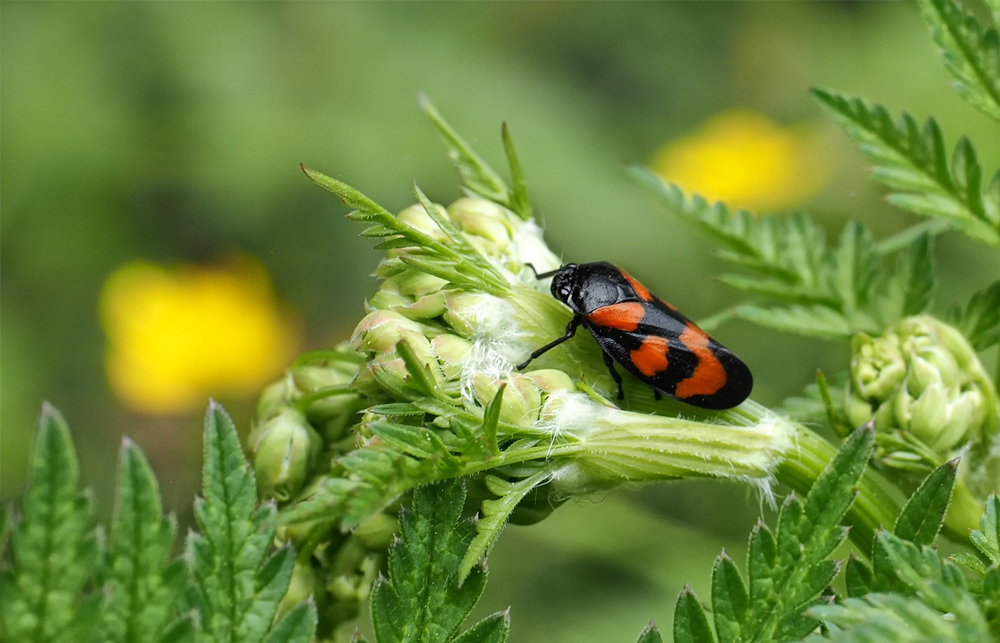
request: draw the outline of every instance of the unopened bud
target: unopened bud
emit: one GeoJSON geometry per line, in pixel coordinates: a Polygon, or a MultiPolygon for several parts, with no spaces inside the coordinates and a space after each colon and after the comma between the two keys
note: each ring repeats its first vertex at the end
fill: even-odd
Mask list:
{"type": "Polygon", "coordinates": [[[410,206],[398,213],[397,218],[400,221],[426,234],[439,241],[447,241],[447,236],[427,213],[421,204],[416,204],[410,206]]]}
{"type": "Polygon", "coordinates": [[[482,237],[492,243],[492,250],[489,254],[497,255],[506,251],[512,239],[512,231],[508,223],[514,218],[502,206],[482,198],[460,198],[448,207],[451,217],[465,233],[482,237]]]}
{"type": "Polygon", "coordinates": [[[852,350],[853,354],[851,368],[855,390],[863,398],[875,402],[879,402],[889,397],[903,380],[906,374],[906,365],[894,337],[872,338],[860,332],[852,339],[852,350]]]}
{"type": "Polygon", "coordinates": [[[299,411],[289,408],[255,429],[248,438],[258,489],[262,497],[276,499],[282,502],[289,500],[301,487],[318,461],[322,448],[322,440],[299,411]]]}

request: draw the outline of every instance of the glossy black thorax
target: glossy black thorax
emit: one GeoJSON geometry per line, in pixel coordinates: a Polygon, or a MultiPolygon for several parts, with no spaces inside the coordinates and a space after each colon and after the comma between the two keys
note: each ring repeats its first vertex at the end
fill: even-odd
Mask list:
{"type": "Polygon", "coordinates": [[[634,291],[619,269],[610,263],[604,261],[581,264],[568,264],[560,268],[552,278],[551,291],[554,297],[564,302],[577,314],[586,315],[601,307],[636,299],[634,291]]]}

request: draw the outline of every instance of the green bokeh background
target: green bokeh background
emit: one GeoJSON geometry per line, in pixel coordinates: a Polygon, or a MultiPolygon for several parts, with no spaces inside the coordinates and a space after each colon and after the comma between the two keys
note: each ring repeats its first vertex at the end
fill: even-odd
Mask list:
{"type": "MultiPolygon", "coordinates": [[[[499,123],[509,123],[550,245],[569,260],[617,262],[696,320],[731,304],[738,295],[711,280],[720,267],[707,242],[669,217],[623,172],[625,163],[648,161],[655,150],[719,111],[740,106],[760,111],[782,124],[816,124],[830,139],[827,162],[838,169],[827,189],[806,206],[834,236],[849,217],[862,219],[881,237],[916,221],[888,207],[865,173],[865,164],[805,94],[811,84],[867,95],[891,107],[939,117],[951,144],[964,132],[975,141],[988,169],[1000,163],[996,127],[953,95],[915,6],[903,2],[741,3],[2,3],[0,26],[0,241],[0,353],[0,496],[9,501],[21,492],[36,410],[48,398],[65,413],[74,430],[85,480],[95,488],[100,512],[109,513],[116,446],[126,432],[147,451],[160,477],[166,503],[186,522],[199,465],[200,417],[150,418],[120,407],[106,384],[97,302],[104,279],[120,264],[140,257],[162,263],[218,261],[239,250],[262,258],[281,300],[302,313],[309,349],[347,338],[376,282],[369,275],[379,260],[339,202],[306,181],[297,166],[301,162],[356,186],[393,211],[409,205],[414,178],[433,199],[446,203],[459,195],[455,174],[414,98],[422,90],[487,159],[502,168],[499,123]]],[[[628,641],[652,618],[668,628],[674,599],[685,581],[706,597],[712,559],[723,546],[738,557],[760,508],[756,496],[733,484],[687,483],[626,490],[565,506],[537,527],[508,529],[491,560],[492,578],[483,610],[511,607],[516,640],[628,641]]],[[[729,323],[714,334],[744,357],[756,374],[755,399],[774,405],[809,382],[818,365],[833,373],[846,366],[847,347],[729,323]]],[[[1000,274],[994,253],[952,233],[936,247],[943,280],[937,309],[968,296],[1000,274]]],[[[222,399],[245,431],[253,400],[222,399]]]]}

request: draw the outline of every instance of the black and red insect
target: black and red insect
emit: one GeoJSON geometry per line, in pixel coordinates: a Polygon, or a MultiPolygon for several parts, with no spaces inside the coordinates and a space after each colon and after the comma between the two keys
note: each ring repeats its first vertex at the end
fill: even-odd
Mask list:
{"type": "Polygon", "coordinates": [[[516,367],[521,370],[537,357],[573,337],[581,324],[590,331],[601,347],[606,365],[618,387],[618,399],[624,399],[621,375],[615,370],[614,361],[641,381],[652,387],[657,398],[664,394],[696,407],[708,409],[727,409],[737,406],[749,396],[753,385],[751,372],[744,362],[681,314],[672,306],[653,295],[640,283],[621,269],[607,262],[568,264],[554,271],[536,275],[540,280],[552,276],[551,289],[553,296],[566,304],[575,313],[564,335],[533,352],[528,360],[516,367]]]}

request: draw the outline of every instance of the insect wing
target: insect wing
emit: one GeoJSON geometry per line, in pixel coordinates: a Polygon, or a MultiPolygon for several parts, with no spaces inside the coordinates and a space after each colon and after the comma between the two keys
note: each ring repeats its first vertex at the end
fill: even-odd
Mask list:
{"type": "Polygon", "coordinates": [[[663,301],[653,296],[643,302],[624,302],[600,308],[585,317],[584,323],[605,351],[628,372],[660,392],[694,406],[711,409],[731,408],[746,399],[752,387],[752,377],[748,368],[740,359],[663,301]]]}

